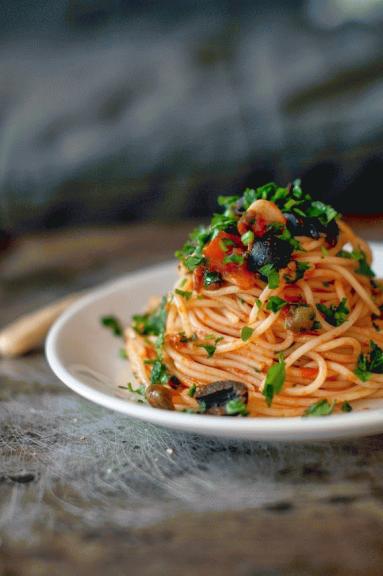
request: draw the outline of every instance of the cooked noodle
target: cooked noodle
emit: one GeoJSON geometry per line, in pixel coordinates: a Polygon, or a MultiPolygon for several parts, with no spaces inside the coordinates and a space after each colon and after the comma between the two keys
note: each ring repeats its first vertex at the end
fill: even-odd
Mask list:
{"type": "MultiPolygon", "coordinates": [[[[217,287],[196,287],[195,276],[180,264],[180,276],[166,304],[167,319],[162,355],[162,360],[168,372],[177,379],[178,387],[174,390],[169,382],[166,386],[171,390],[175,410],[194,409],[199,405],[189,393],[192,388],[204,386],[217,381],[241,381],[248,389],[247,410],[251,416],[301,416],[309,406],[324,399],[339,409],[344,402],[351,402],[364,398],[383,397],[383,374],[373,373],[367,381],[362,381],[354,372],[361,353],[367,354],[371,339],[382,348],[383,338],[380,307],[383,303],[383,295],[377,283],[357,272],[358,261],[340,256],[339,252],[347,247],[364,252],[367,264],[371,265],[371,252],[367,244],[354,233],[342,220],[338,220],[339,234],[335,245],[329,248],[324,235],[314,240],[306,236],[297,236],[302,249],[294,253],[294,261],[309,265],[302,278],[291,284],[287,283],[283,273],[279,274],[279,286],[271,289],[259,274],[255,274],[252,287],[244,287],[225,278],[224,283],[217,287]],[[316,330],[294,332],[286,326],[286,313],[292,302],[301,302],[315,309],[316,330]],[[274,397],[272,403],[266,403],[264,393],[265,377],[271,366],[277,362],[282,352],[285,364],[285,378],[282,389],[274,397]],[[337,306],[344,299],[349,312],[346,319],[334,327],[319,310],[316,305],[337,306]],[[266,306],[272,296],[277,296],[288,304],[275,313],[266,306]],[[240,337],[244,327],[249,328],[250,337],[246,340],[240,337]]],[[[141,335],[130,327],[126,330],[127,352],[138,381],[150,386],[152,366],[149,362],[155,357],[154,336],[141,335]]]]}

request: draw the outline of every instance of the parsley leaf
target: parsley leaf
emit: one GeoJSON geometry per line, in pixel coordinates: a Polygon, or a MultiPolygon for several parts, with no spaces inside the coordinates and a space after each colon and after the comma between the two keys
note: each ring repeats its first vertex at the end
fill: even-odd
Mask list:
{"type": "Polygon", "coordinates": [[[259,271],[261,275],[267,278],[269,288],[272,289],[278,288],[279,284],[279,275],[278,271],[274,268],[273,264],[267,264],[263,266],[262,266],[259,271]]]}
{"type": "Polygon", "coordinates": [[[243,264],[244,260],[244,256],[240,254],[234,253],[231,254],[224,257],[223,261],[225,264],[230,263],[238,264],[239,265],[243,264]]]}
{"type": "Polygon", "coordinates": [[[241,399],[237,398],[238,399],[233,399],[228,401],[225,406],[226,414],[229,415],[238,415],[247,416],[248,414],[247,406],[241,399]]]}
{"type": "Polygon", "coordinates": [[[346,412],[347,413],[352,411],[352,407],[350,403],[346,401],[345,400],[342,404],[341,409],[342,412],[346,412]]]}
{"type": "Polygon", "coordinates": [[[371,340],[369,354],[360,354],[358,358],[357,367],[355,373],[358,377],[358,378],[364,382],[368,380],[371,377],[372,373],[383,374],[383,351],[375,342],[371,340]]]}
{"type": "Polygon", "coordinates": [[[304,412],[304,416],[325,416],[330,415],[333,411],[335,404],[334,400],[331,404],[325,399],[323,399],[309,406],[304,412]]]}
{"type": "Polygon", "coordinates": [[[209,358],[210,358],[215,354],[216,350],[216,346],[212,344],[202,344],[198,345],[198,346],[205,349],[209,358]]]}
{"type": "Polygon", "coordinates": [[[118,337],[122,337],[123,333],[123,328],[121,323],[116,316],[112,315],[107,315],[109,316],[103,316],[101,319],[101,324],[105,327],[111,330],[114,336],[118,337]]]}
{"type": "Polygon", "coordinates": [[[247,326],[244,326],[241,331],[241,340],[245,342],[249,340],[252,335],[254,331],[255,330],[247,326]]]}
{"type": "Polygon", "coordinates": [[[292,277],[288,275],[283,276],[286,282],[286,283],[291,284],[295,283],[300,279],[304,277],[304,274],[306,270],[310,269],[310,265],[307,263],[299,261],[296,261],[295,264],[296,264],[295,277],[292,277]]]}
{"type": "Polygon", "coordinates": [[[302,250],[302,248],[300,243],[292,234],[287,228],[285,228],[282,233],[278,236],[277,237],[282,240],[289,242],[292,247],[294,251],[302,250]]]}
{"type": "Polygon", "coordinates": [[[265,383],[263,388],[262,393],[266,400],[268,406],[271,406],[273,399],[274,395],[279,393],[283,386],[285,379],[285,361],[281,357],[278,363],[273,364],[269,369],[267,373],[265,383]]]}
{"type": "Polygon", "coordinates": [[[133,388],[132,384],[129,381],[128,384],[125,386],[122,385],[118,386],[119,388],[128,390],[129,392],[142,396],[146,395],[145,394],[145,386],[146,385],[142,384],[137,388],[133,388]]]}
{"type": "Polygon", "coordinates": [[[193,384],[188,390],[187,392],[188,396],[193,397],[194,397],[196,390],[196,384],[193,384]]]}
{"type": "Polygon", "coordinates": [[[186,291],[179,289],[175,289],[175,292],[182,297],[187,300],[191,299],[192,293],[191,291],[186,291]]]}
{"type": "Polygon", "coordinates": [[[355,260],[359,262],[359,266],[355,271],[359,274],[372,278],[375,277],[375,274],[367,262],[366,255],[363,251],[359,249],[355,249],[350,252],[345,250],[342,250],[337,253],[338,257],[350,259],[355,260]]]}
{"type": "Polygon", "coordinates": [[[324,225],[328,224],[334,219],[338,217],[338,214],[334,208],[320,201],[313,201],[307,211],[307,216],[312,217],[318,217],[324,225]]]}
{"type": "Polygon", "coordinates": [[[347,299],[343,298],[338,306],[333,305],[329,307],[323,304],[317,304],[318,309],[324,317],[327,322],[333,326],[339,326],[345,322],[349,313],[349,309],[347,307],[347,299]]]}
{"type": "Polygon", "coordinates": [[[170,376],[165,365],[161,361],[160,359],[157,359],[153,362],[152,367],[151,376],[150,381],[151,379],[151,384],[160,384],[164,385],[168,383],[170,376]]]}
{"type": "Polygon", "coordinates": [[[229,208],[237,202],[240,198],[241,197],[237,195],[234,195],[230,196],[218,196],[218,197],[217,201],[220,206],[224,206],[225,208],[229,208]]]}
{"type": "Polygon", "coordinates": [[[140,315],[134,315],[132,319],[133,321],[132,325],[134,330],[141,335],[151,335],[158,336],[164,333],[166,324],[166,307],[167,299],[165,295],[161,300],[160,304],[154,311],[140,315]]]}
{"type": "Polygon", "coordinates": [[[281,298],[277,296],[271,296],[268,301],[266,308],[267,310],[271,310],[274,314],[280,310],[287,305],[287,302],[281,298]]]}
{"type": "Polygon", "coordinates": [[[186,268],[190,271],[192,271],[198,266],[206,263],[206,258],[201,254],[195,254],[185,259],[183,262],[186,268]]]}

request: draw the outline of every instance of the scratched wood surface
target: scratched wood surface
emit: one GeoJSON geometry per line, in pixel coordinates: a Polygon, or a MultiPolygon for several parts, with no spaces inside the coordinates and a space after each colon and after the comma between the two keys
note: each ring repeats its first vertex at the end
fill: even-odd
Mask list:
{"type": "MultiPolygon", "coordinates": [[[[133,575],[285,576],[382,574],[383,550],[383,435],[345,442],[293,445],[222,441],[167,430],[133,420],[93,405],[75,395],[52,375],[40,351],[19,360],[0,360],[0,576],[133,575]]],[[[62,233],[22,239],[0,261],[0,324],[68,292],[92,286],[142,266],[170,258],[175,248],[183,241],[188,224],[177,226],[150,226],[62,233]]],[[[363,237],[379,240],[383,228],[381,220],[374,221],[354,221],[363,237]]]]}

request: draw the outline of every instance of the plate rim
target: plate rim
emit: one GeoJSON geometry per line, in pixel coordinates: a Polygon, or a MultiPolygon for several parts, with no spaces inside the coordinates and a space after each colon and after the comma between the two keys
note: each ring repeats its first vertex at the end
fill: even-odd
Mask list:
{"type": "MultiPolygon", "coordinates": [[[[127,289],[136,282],[162,275],[174,271],[175,261],[167,261],[156,265],[143,268],[120,277],[88,292],[62,313],[49,330],[45,346],[45,353],[49,365],[55,375],[74,392],[94,403],[138,419],[170,428],[204,434],[253,439],[288,440],[304,441],[310,439],[335,439],[343,437],[361,436],[383,432],[383,408],[333,415],[320,418],[290,417],[246,418],[219,418],[215,416],[182,413],[175,411],[160,410],[122,398],[118,398],[95,389],[78,377],[73,376],[67,367],[61,362],[58,351],[61,332],[69,321],[89,305],[123,288],[127,289]]],[[[374,251],[378,249],[383,252],[383,245],[373,245],[374,251]]]]}

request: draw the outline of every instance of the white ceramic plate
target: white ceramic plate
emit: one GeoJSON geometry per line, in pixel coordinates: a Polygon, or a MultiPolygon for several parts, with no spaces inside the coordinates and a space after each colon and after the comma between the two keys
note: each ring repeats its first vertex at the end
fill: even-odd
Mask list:
{"type": "MultiPolygon", "coordinates": [[[[383,400],[362,401],[356,410],[350,413],[325,417],[300,418],[252,418],[218,417],[159,410],[136,402],[130,393],[118,387],[133,379],[127,362],[120,359],[118,353],[122,342],[99,324],[103,315],[114,314],[127,323],[133,314],[144,309],[150,296],[163,294],[172,286],[176,277],[174,262],[158,266],[127,276],[91,293],[70,307],[56,322],[49,333],[46,346],[47,359],[53,371],[66,385],[85,398],[108,408],[124,413],[129,416],[171,428],[209,435],[257,440],[299,441],[333,439],[359,436],[383,432],[383,400]]],[[[383,246],[374,246],[374,267],[378,275],[383,276],[383,246]]]]}

